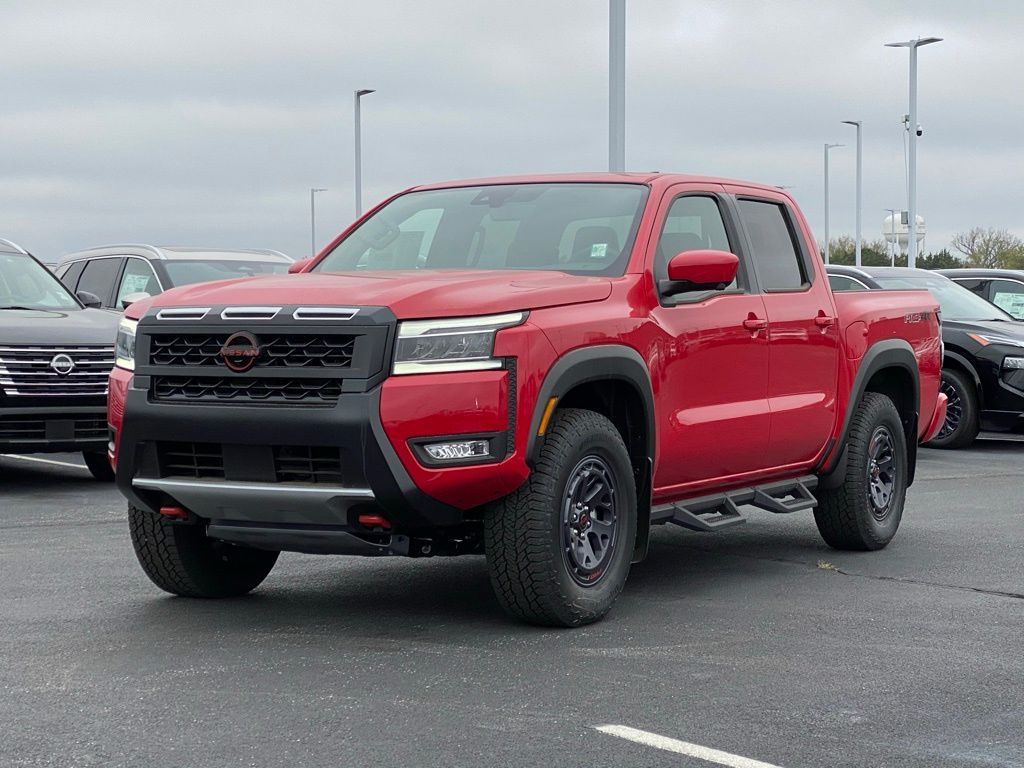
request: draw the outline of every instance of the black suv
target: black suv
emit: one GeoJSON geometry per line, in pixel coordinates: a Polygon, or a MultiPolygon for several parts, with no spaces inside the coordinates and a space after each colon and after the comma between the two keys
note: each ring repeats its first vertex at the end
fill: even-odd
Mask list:
{"type": "Polygon", "coordinates": [[[929,445],[940,448],[961,448],[971,444],[980,430],[999,432],[1024,432],[1024,323],[1018,322],[1009,314],[944,276],[928,270],[885,267],[856,268],[830,265],[826,268],[833,291],[885,289],[928,288],[940,304],[943,342],[945,346],[941,388],[948,398],[947,418],[939,434],[929,445]]]}
{"type": "Polygon", "coordinates": [[[136,245],[110,245],[68,254],[59,260],[54,272],[71,291],[87,291],[99,297],[102,308],[120,312],[134,301],[153,296],[173,287],[240,277],[285,273],[294,260],[280,252],[269,250],[234,250],[170,246],[136,245]]]}
{"type": "Polygon", "coordinates": [[[1024,270],[986,269],[963,268],[957,269],[938,270],[942,274],[1007,312],[1018,320],[1024,320],[1024,270]]]}
{"type": "Polygon", "coordinates": [[[74,295],[43,265],[23,249],[9,241],[0,239],[0,453],[23,453],[81,451],[89,469],[96,479],[113,480],[107,453],[108,434],[106,416],[107,379],[114,362],[114,343],[119,317],[85,305],[98,305],[98,298],[90,294],[74,295]]]}

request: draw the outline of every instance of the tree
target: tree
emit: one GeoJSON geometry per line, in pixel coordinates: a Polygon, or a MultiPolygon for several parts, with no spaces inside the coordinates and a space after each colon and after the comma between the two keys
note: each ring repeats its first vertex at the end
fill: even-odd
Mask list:
{"type": "Polygon", "coordinates": [[[917,267],[930,270],[935,269],[943,269],[960,268],[965,266],[964,260],[960,257],[951,253],[948,249],[945,248],[937,252],[920,255],[917,260],[917,267]]]}
{"type": "Polygon", "coordinates": [[[1024,264],[1024,240],[1005,230],[976,227],[967,231],[956,234],[953,239],[952,244],[955,249],[964,255],[969,266],[983,268],[1018,268],[1024,264]]]}

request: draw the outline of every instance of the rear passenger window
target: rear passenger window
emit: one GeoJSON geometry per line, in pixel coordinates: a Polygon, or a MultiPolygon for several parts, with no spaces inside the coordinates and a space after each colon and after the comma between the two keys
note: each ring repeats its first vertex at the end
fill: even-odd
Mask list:
{"type": "Polygon", "coordinates": [[[1024,284],[1014,281],[997,279],[991,282],[991,302],[1017,319],[1024,319],[1024,284]]]}
{"type": "Polygon", "coordinates": [[[781,204],[745,199],[740,199],[737,203],[751,241],[753,259],[756,264],[757,272],[763,289],[769,291],[799,290],[810,283],[797,247],[789,219],[781,204]]]}

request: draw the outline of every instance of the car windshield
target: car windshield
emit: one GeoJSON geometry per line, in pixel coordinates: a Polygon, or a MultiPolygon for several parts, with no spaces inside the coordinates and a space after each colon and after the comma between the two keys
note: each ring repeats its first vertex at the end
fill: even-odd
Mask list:
{"type": "Polygon", "coordinates": [[[927,288],[940,305],[943,320],[970,321],[991,321],[1014,320],[1009,315],[967,289],[946,278],[929,276],[872,276],[883,288],[898,289],[918,289],[927,288]]]}
{"type": "Polygon", "coordinates": [[[0,252],[0,310],[14,309],[45,310],[78,310],[82,307],[52,273],[30,256],[18,253],[0,252]]]}
{"type": "Polygon", "coordinates": [[[582,275],[620,276],[624,273],[648,190],[641,184],[562,183],[492,185],[412,192],[396,198],[364,222],[317,265],[315,271],[443,269],[518,270],[553,270],[582,275]]]}
{"type": "Polygon", "coordinates": [[[163,262],[174,286],[180,286],[243,277],[286,273],[288,264],[279,262],[269,262],[238,260],[168,260],[163,262]]]}

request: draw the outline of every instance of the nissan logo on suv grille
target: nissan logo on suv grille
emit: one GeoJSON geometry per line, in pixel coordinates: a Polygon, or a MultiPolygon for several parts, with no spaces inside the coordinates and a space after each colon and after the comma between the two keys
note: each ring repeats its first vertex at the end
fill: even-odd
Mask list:
{"type": "Polygon", "coordinates": [[[68,354],[61,353],[54,356],[49,363],[49,367],[60,376],[68,376],[75,368],[75,364],[73,360],[68,354]]]}

